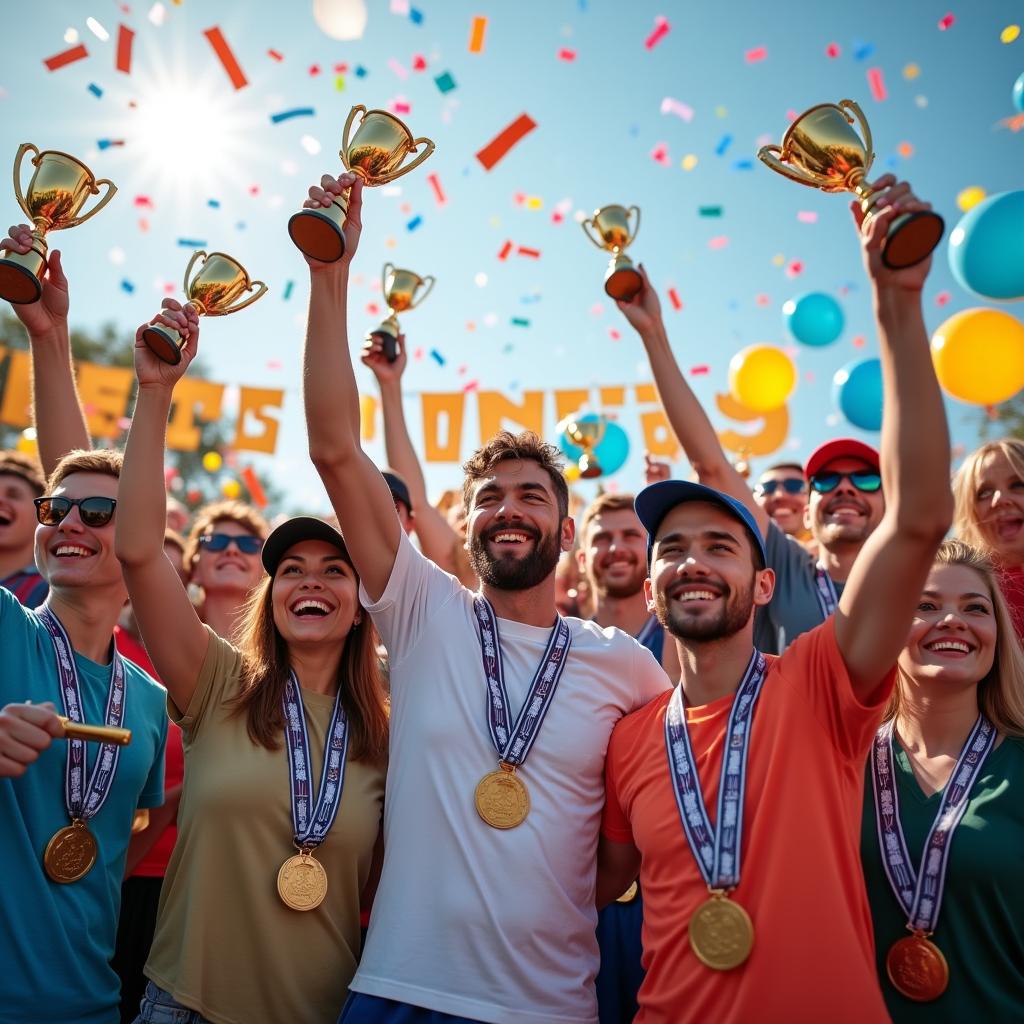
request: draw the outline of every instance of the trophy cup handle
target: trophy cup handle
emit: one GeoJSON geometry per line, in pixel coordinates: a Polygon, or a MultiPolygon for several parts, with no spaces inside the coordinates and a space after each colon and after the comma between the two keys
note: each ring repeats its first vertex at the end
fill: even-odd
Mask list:
{"type": "Polygon", "coordinates": [[[363,104],[357,104],[352,107],[344,126],[342,140],[342,147],[339,154],[346,169],[349,167],[348,160],[348,154],[350,142],[349,136],[351,128],[357,112],[362,112],[365,116],[367,109],[363,104]]]}
{"type": "Polygon", "coordinates": [[[32,214],[28,207],[21,185],[21,166],[25,153],[32,149],[38,159],[40,152],[36,146],[30,143],[25,143],[20,146],[17,152],[14,164],[13,178],[15,195],[21,208],[29,219],[32,219],[32,214]]]}
{"type": "Polygon", "coordinates": [[[265,283],[261,281],[253,281],[250,288],[256,289],[255,293],[242,301],[224,310],[224,314],[232,314],[250,305],[261,297],[266,293],[268,289],[265,283]]]}
{"type": "MultiPolygon", "coordinates": [[[[845,114],[847,110],[854,115],[862,131],[867,157],[864,169],[865,175],[873,162],[874,158],[872,135],[868,122],[861,108],[855,101],[848,99],[840,100],[838,106],[845,114]]],[[[846,114],[848,120],[852,124],[853,118],[846,114]]]]}
{"type": "Polygon", "coordinates": [[[381,282],[382,288],[382,293],[385,297],[385,303],[386,301],[386,294],[387,290],[386,285],[386,280],[389,274],[395,270],[395,266],[391,262],[387,262],[383,265],[381,282]]]}
{"type": "Polygon", "coordinates": [[[641,216],[641,212],[639,206],[634,205],[629,208],[629,215],[635,212],[636,218],[636,222],[630,242],[634,241],[639,231],[641,216]]]}
{"type": "Polygon", "coordinates": [[[423,283],[426,284],[426,288],[420,296],[412,302],[408,308],[410,311],[422,303],[429,294],[433,287],[437,279],[432,275],[429,275],[423,279],[423,283]]]}
{"type": "Polygon", "coordinates": [[[187,301],[190,294],[190,283],[189,279],[193,268],[195,264],[200,257],[207,257],[207,252],[200,250],[195,250],[186,267],[183,280],[183,288],[187,301]]]}
{"type": "Polygon", "coordinates": [[[413,170],[432,154],[435,148],[435,143],[431,140],[425,137],[414,139],[413,149],[418,148],[422,144],[426,144],[426,148],[420,153],[408,164],[400,168],[389,176],[382,179],[382,183],[391,182],[413,170]]]}
{"type": "Polygon", "coordinates": [[[99,186],[104,185],[108,186],[106,194],[102,197],[93,209],[86,214],[75,218],[65,224],[61,225],[62,229],[77,226],[91,218],[103,208],[111,199],[117,191],[117,187],[108,179],[100,179],[94,183],[93,187],[98,194],[99,186]]]}
{"type": "Polygon", "coordinates": [[[607,251],[605,245],[594,236],[588,228],[588,225],[593,226],[593,218],[586,218],[581,222],[581,226],[587,238],[596,246],[603,251],[607,251]]]}
{"type": "Polygon", "coordinates": [[[821,188],[821,180],[814,176],[801,171],[782,160],[776,154],[782,154],[782,148],[773,144],[761,147],[757,154],[759,159],[774,171],[798,183],[816,188],[821,188]]]}

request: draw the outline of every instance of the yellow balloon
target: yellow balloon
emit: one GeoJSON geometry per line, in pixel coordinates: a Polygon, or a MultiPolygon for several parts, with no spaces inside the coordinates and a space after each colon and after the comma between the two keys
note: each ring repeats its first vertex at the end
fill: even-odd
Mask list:
{"type": "Polygon", "coordinates": [[[38,447],[35,427],[29,427],[21,432],[16,443],[16,450],[21,453],[32,456],[38,456],[38,447]]]}
{"type": "Polygon", "coordinates": [[[230,479],[224,481],[221,488],[223,496],[228,499],[238,499],[241,493],[241,486],[237,480],[230,479]]]}
{"type": "Polygon", "coordinates": [[[203,469],[210,473],[215,473],[220,469],[223,463],[221,455],[215,451],[207,451],[202,458],[203,469]]]}
{"type": "Polygon", "coordinates": [[[959,209],[963,212],[967,212],[986,198],[986,191],[982,188],[978,186],[970,186],[960,191],[957,196],[957,204],[959,209]]]}
{"type": "Polygon", "coordinates": [[[783,406],[794,390],[797,377],[795,366],[789,356],[780,349],[769,345],[754,345],[746,348],[735,354],[729,364],[729,387],[732,397],[749,409],[758,412],[770,412],[783,406]]]}
{"type": "Polygon", "coordinates": [[[579,480],[581,471],[576,463],[571,463],[566,465],[563,471],[563,475],[568,483],[573,483],[579,480]]]}
{"type": "Polygon", "coordinates": [[[973,308],[958,313],[943,323],[935,332],[931,341],[931,352],[937,378],[943,389],[951,396],[965,402],[985,406],[998,404],[1012,397],[1024,387],[1024,325],[1008,313],[996,309],[973,308]]]}

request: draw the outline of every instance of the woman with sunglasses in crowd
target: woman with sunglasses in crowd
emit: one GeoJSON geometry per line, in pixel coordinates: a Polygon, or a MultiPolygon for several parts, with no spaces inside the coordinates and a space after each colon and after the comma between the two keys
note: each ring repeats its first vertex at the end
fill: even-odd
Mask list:
{"type": "Polygon", "coordinates": [[[990,558],[956,539],[942,544],[921,596],[916,617],[898,662],[897,683],[869,759],[862,833],[862,858],[874,926],[879,975],[889,1011],[895,1023],[1024,1020],[1024,889],[1021,885],[1024,844],[1024,661],[990,558]]]}
{"type": "Polygon", "coordinates": [[[167,299],[157,322],[178,330],[185,340],[180,363],[172,367],[153,356],[138,333],[135,352],[139,395],[127,446],[116,547],[146,646],[169,693],[169,710],[184,732],[186,769],[177,843],[167,871],[139,1021],[244,1021],[248,1024],[320,1022],[337,1018],[359,955],[359,909],[379,832],[385,775],[387,721],[372,624],[358,604],[358,581],[340,534],[321,520],[293,519],[274,530],[261,549],[268,575],[252,594],[237,648],[201,622],[162,549],[165,495],[162,471],[165,429],[174,387],[197,352],[198,319],[193,309],[167,299]]]}
{"type": "Polygon", "coordinates": [[[954,478],[954,494],[956,503],[955,530],[960,538],[986,552],[998,568],[1003,593],[1010,607],[1018,635],[1024,639],[1024,439],[1004,438],[982,445],[968,456],[954,478]]]}

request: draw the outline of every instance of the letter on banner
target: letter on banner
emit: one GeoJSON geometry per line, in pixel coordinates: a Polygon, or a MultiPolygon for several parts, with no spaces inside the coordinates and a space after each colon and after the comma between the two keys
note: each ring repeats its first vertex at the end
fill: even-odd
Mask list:
{"type": "Polygon", "coordinates": [[[478,393],[479,427],[480,443],[484,444],[504,428],[505,421],[509,420],[514,424],[543,436],[543,415],[544,391],[523,391],[522,403],[515,403],[499,392],[491,391],[482,391],[478,393]]]}
{"type": "Polygon", "coordinates": [[[464,393],[424,393],[420,396],[421,404],[425,459],[429,462],[460,462],[465,399],[464,393]],[[443,444],[440,439],[442,434],[439,423],[442,416],[446,419],[446,440],[443,444]]]}
{"type": "Polygon", "coordinates": [[[85,414],[88,433],[95,438],[119,438],[123,431],[120,421],[124,418],[135,375],[132,369],[124,367],[114,367],[82,362],[77,365],[77,385],[81,404],[85,414]]]}
{"type": "Polygon", "coordinates": [[[185,376],[179,381],[174,390],[172,411],[167,428],[167,448],[180,451],[196,451],[201,439],[201,424],[219,420],[222,414],[222,404],[225,385],[185,376]]]}
{"type": "MultiPolygon", "coordinates": [[[[639,414],[644,442],[644,448],[653,455],[662,457],[672,461],[678,460],[681,453],[681,447],[670,425],[664,410],[660,407],[639,414]]],[[[653,384],[642,384],[635,387],[636,399],[638,403],[658,403],[657,393],[653,384]]]]}
{"type": "Polygon", "coordinates": [[[554,391],[555,407],[555,419],[556,425],[567,417],[577,412],[591,401],[591,393],[589,389],[562,389],[554,391]]]}
{"type": "Polygon", "coordinates": [[[6,372],[2,404],[0,404],[0,421],[13,427],[24,428],[31,423],[31,407],[30,356],[27,350],[10,348],[5,350],[6,372]]]}
{"type": "Polygon", "coordinates": [[[268,408],[280,409],[283,404],[284,390],[247,387],[243,386],[240,390],[240,400],[236,435],[233,446],[237,451],[246,450],[274,454],[280,424],[277,419],[267,414],[268,408]],[[247,425],[250,413],[263,429],[256,433],[249,433],[247,425]]]}
{"type": "Polygon", "coordinates": [[[762,413],[751,410],[727,394],[716,394],[715,398],[718,409],[729,418],[741,422],[750,423],[761,420],[761,425],[750,434],[742,433],[729,429],[719,433],[719,438],[723,446],[730,451],[758,456],[771,454],[781,447],[788,433],[789,425],[788,407],[784,405],[778,409],[768,413],[762,413]]]}

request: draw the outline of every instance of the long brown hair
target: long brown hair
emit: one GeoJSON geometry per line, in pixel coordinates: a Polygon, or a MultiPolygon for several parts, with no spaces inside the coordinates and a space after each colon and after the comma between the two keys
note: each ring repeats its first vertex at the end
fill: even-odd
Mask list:
{"type": "MultiPolygon", "coordinates": [[[[247,730],[252,742],[274,750],[281,742],[284,726],[282,697],[290,672],[287,644],[274,623],[272,601],[273,577],[265,577],[252,591],[244,609],[239,646],[243,655],[243,674],[241,691],[235,701],[236,710],[247,715],[247,730]]],[[[372,763],[382,763],[386,760],[388,732],[387,704],[380,663],[377,654],[377,633],[368,615],[364,611],[358,624],[354,622],[346,637],[338,670],[337,684],[349,725],[349,750],[352,759],[372,763]]],[[[351,563],[344,552],[345,562],[351,563]]]]}
{"type": "MultiPolygon", "coordinates": [[[[1002,734],[1024,737],[1024,652],[1015,630],[1011,614],[999,586],[997,569],[986,553],[959,540],[945,540],[938,549],[933,564],[963,566],[975,571],[984,581],[992,604],[997,631],[993,665],[986,677],[979,682],[977,694],[978,706],[1002,734]]],[[[899,715],[902,703],[902,689],[906,684],[903,671],[899,668],[896,685],[883,716],[888,720],[899,715]]]]}

